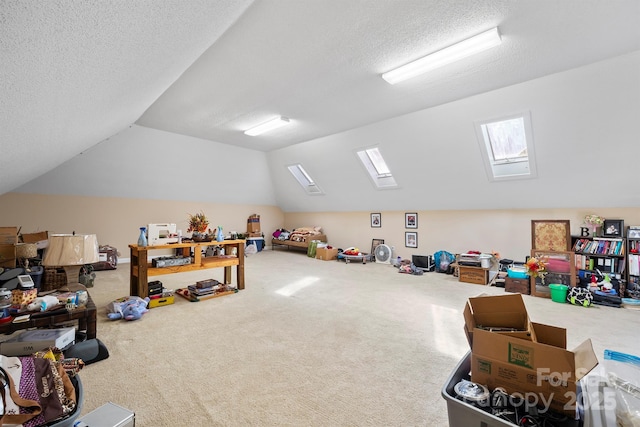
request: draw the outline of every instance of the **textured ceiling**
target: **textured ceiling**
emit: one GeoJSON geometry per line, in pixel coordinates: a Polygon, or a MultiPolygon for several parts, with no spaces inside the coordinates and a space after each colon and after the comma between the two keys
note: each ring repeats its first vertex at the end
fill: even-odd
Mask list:
{"type": "Polygon", "coordinates": [[[636,0],[544,0],[536,1],[486,0],[449,1],[427,0],[154,0],[16,1],[0,0],[0,194],[9,191],[134,124],[254,149],[268,151],[602,60],[640,49],[640,2],[636,0]],[[383,72],[497,25],[504,39],[499,47],[404,83],[390,86],[379,77],[383,72]],[[275,132],[254,138],[242,134],[243,129],[279,114],[290,117],[292,124],[275,132]]]}

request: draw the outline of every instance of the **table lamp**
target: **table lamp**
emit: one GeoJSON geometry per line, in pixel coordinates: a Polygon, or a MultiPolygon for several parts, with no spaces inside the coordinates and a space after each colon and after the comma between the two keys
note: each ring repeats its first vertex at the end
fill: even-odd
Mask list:
{"type": "Polygon", "coordinates": [[[35,243],[16,243],[16,257],[19,262],[19,266],[23,266],[28,273],[29,270],[29,259],[36,258],[38,255],[37,251],[37,247],[35,243]]]}
{"type": "Polygon", "coordinates": [[[79,274],[83,265],[95,263],[99,261],[99,248],[96,235],[94,234],[83,235],[77,234],[49,234],[49,243],[44,255],[43,264],[45,266],[63,267],[65,271],[67,279],[67,287],[70,291],[79,286],[79,274]]]}

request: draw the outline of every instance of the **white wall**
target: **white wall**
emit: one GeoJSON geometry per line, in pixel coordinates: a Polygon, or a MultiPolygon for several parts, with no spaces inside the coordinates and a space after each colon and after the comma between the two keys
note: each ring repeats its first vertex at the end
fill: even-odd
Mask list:
{"type": "Polygon", "coordinates": [[[268,153],[278,206],[285,212],[306,212],[410,210],[556,208],[600,206],[635,207],[640,205],[640,199],[634,188],[640,156],[639,131],[636,123],[640,113],[640,51],[631,54],[450,103],[268,153]],[[487,179],[474,129],[474,121],[497,117],[521,111],[531,111],[539,178],[534,179],[492,183],[487,179]],[[375,191],[355,154],[354,149],[378,144],[400,186],[398,190],[375,191]],[[285,167],[300,162],[327,194],[323,196],[306,196],[285,167]]]}
{"type": "Polygon", "coordinates": [[[60,166],[15,190],[16,193],[60,194],[67,195],[169,200],[197,201],[214,203],[266,205],[275,205],[275,198],[265,153],[210,141],[133,125],[128,129],[104,141],[60,166]]]}

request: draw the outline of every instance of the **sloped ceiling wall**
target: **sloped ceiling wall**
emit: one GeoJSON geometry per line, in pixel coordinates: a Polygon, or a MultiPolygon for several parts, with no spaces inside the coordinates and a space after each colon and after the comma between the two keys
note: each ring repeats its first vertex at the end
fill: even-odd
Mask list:
{"type": "Polygon", "coordinates": [[[133,125],[123,132],[108,139],[66,162],[57,168],[20,187],[16,192],[48,194],[187,201],[233,204],[275,205],[275,196],[271,181],[265,153],[191,137],[133,125]]]}
{"type": "Polygon", "coordinates": [[[266,153],[138,126],[132,127],[17,190],[26,193],[68,194],[276,205],[286,212],[315,212],[480,209],[611,207],[640,207],[640,197],[635,190],[640,152],[636,122],[640,114],[640,52],[631,54],[410,114],[338,134],[266,153]],[[534,179],[490,183],[485,175],[473,122],[521,111],[531,111],[539,177],[534,179]],[[375,190],[355,154],[355,149],[378,144],[401,187],[396,190],[375,190]],[[307,196],[285,167],[300,162],[325,192],[323,196],[307,196]]]}
{"type": "Polygon", "coordinates": [[[0,195],[52,169],[99,142],[124,130],[138,119],[150,105],[234,23],[252,2],[248,0],[191,0],[187,2],[170,0],[89,0],[77,1],[49,0],[0,1],[0,195]]]}
{"type": "Polygon", "coordinates": [[[640,116],[640,52],[631,54],[480,95],[268,153],[268,157],[279,206],[286,212],[296,212],[408,210],[550,208],[594,206],[623,207],[640,206],[640,195],[634,189],[640,156],[637,121],[640,116]],[[491,183],[487,179],[474,129],[474,121],[493,118],[522,111],[531,112],[539,177],[532,179],[491,183]],[[398,190],[375,190],[355,154],[356,149],[372,145],[379,147],[400,186],[398,190]],[[285,167],[300,162],[326,194],[321,196],[307,196],[285,167]]]}
{"type": "Polygon", "coordinates": [[[640,50],[640,3],[636,0],[541,0],[534,2],[503,0],[473,0],[446,2],[435,0],[187,0],[86,0],[0,1],[0,195],[14,189],[136,123],[149,128],[266,152],[294,144],[310,141],[482,93],[640,50]],[[504,42],[498,47],[399,85],[390,86],[380,78],[380,73],[498,25],[504,42]],[[242,134],[244,129],[280,113],[292,119],[292,125],[257,139],[242,134]]]}

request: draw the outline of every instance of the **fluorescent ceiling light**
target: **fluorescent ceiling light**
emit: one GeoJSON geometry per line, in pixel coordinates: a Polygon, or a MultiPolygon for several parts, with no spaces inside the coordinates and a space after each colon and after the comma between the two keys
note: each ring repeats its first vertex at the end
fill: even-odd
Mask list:
{"type": "Polygon", "coordinates": [[[249,129],[244,132],[247,135],[252,136],[256,136],[263,133],[270,131],[283,126],[290,123],[289,119],[285,117],[280,116],[273,119],[254,127],[249,129]]]}
{"type": "Polygon", "coordinates": [[[392,85],[421,74],[451,63],[477,53],[484,51],[501,43],[501,38],[497,27],[489,30],[453,45],[445,48],[386,73],[382,74],[382,78],[392,85]]]}

